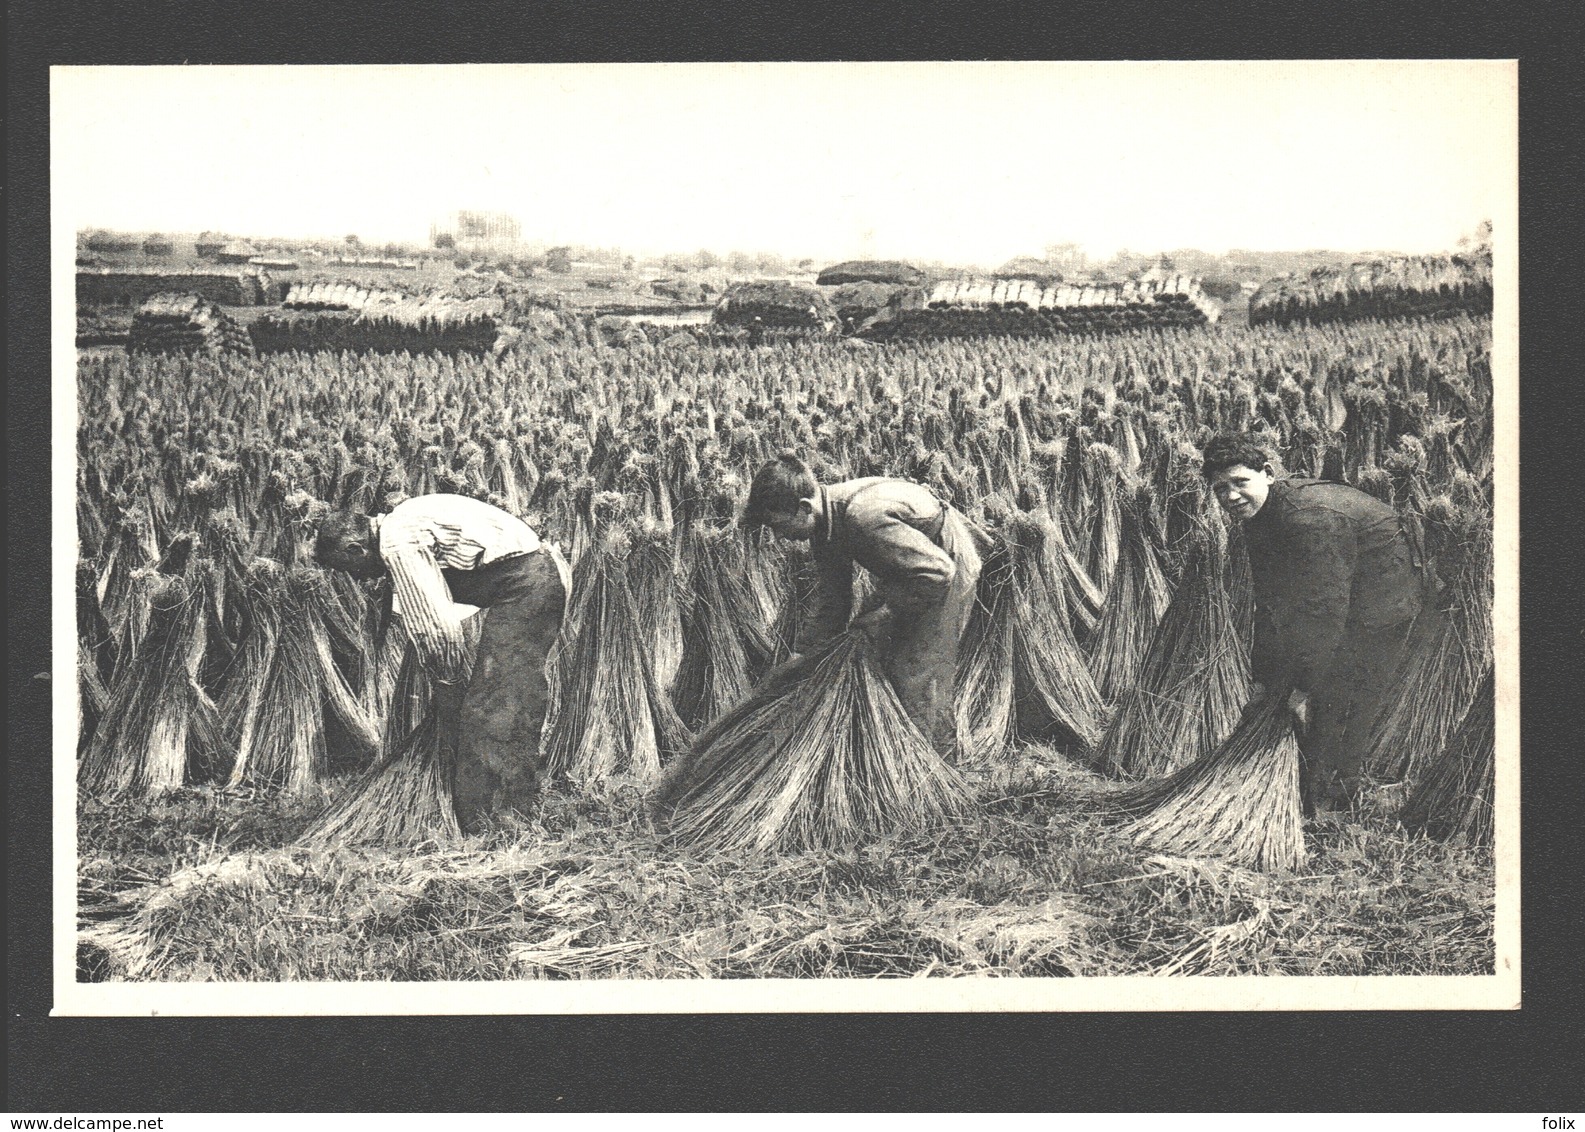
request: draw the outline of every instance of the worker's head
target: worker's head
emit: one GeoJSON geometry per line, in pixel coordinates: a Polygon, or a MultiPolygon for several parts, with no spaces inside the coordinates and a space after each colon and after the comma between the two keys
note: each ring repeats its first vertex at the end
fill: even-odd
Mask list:
{"type": "Polygon", "coordinates": [[[1218,502],[1229,517],[1239,521],[1246,521],[1258,513],[1265,503],[1277,475],[1265,447],[1257,437],[1248,433],[1219,433],[1207,442],[1202,451],[1202,472],[1218,502]]]}
{"type": "Polygon", "coordinates": [[[357,577],[377,577],[385,571],[375,540],[373,526],[368,516],[353,512],[337,511],[328,514],[319,522],[314,551],[316,561],[329,568],[342,570],[357,577]]]}
{"type": "Polygon", "coordinates": [[[780,539],[807,540],[815,534],[819,484],[811,469],[794,451],[785,450],[759,468],[752,481],[742,521],[745,526],[769,526],[780,539]]]}

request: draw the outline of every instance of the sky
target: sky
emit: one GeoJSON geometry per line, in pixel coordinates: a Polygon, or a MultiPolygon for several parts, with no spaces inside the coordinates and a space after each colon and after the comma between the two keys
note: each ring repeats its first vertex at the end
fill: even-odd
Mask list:
{"type": "Polygon", "coordinates": [[[431,222],[457,209],[505,210],[521,220],[525,241],[621,247],[633,253],[737,250],[825,258],[864,256],[988,264],[1071,241],[1096,258],[1177,248],[1445,252],[1516,191],[1517,64],[1502,61],[1437,62],[728,64],[321,67],[65,67],[52,70],[52,208],[74,228],[186,232],[424,242],[431,222]]]}

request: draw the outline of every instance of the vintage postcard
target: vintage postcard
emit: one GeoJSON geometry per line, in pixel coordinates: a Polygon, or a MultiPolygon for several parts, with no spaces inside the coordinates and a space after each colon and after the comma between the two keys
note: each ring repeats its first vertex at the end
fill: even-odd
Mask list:
{"type": "Polygon", "coordinates": [[[56,1015],[1454,1009],[1519,1007],[1517,81],[1514,61],[59,67],[51,72],[56,1015]]]}

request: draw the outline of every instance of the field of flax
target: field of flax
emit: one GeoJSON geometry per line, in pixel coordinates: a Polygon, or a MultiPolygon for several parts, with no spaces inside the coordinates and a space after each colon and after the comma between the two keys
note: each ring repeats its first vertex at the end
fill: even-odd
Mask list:
{"type": "Polygon", "coordinates": [[[1459,816],[1490,801],[1466,776],[1432,775],[1490,663],[1490,321],[1457,319],[1337,327],[1129,333],[1094,339],[608,349],[596,340],[528,341],[498,359],[317,354],[244,358],[84,356],[79,371],[78,521],[80,978],[164,979],[865,976],[926,974],[1479,973],[1492,970],[1490,834],[1441,842],[1403,830],[1396,811],[1417,783],[1445,778],[1466,784],[1436,804],[1460,813],[1426,828],[1490,829],[1459,816]],[[1006,569],[988,569],[958,682],[970,812],[931,827],[745,857],[680,844],[653,827],[642,803],[658,769],[785,653],[796,622],[800,556],[733,530],[733,515],[756,463],[793,445],[827,478],[893,473],[924,483],[993,531],[1006,569]],[[1193,446],[1226,427],[1262,428],[1290,471],[1341,478],[1396,504],[1425,537],[1456,625],[1415,679],[1434,692],[1388,723],[1367,810],[1307,826],[1308,862],[1275,875],[1147,851],[1064,800],[1100,781],[1159,777],[1202,757],[1234,727],[1243,687],[1249,582],[1236,536],[1223,525],[1199,479],[1193,446]],[[539,812],[472,836],[399,847],[299,847],[301,831],[397,742],[402,632],[383,623],[381,586],[326,574],[307,555],[312,523],[331,506],[375,510],[436,490],[475,495],[521,516],[574,560],[574,596],[551,672],[558,688],[546,745],[568,752],[539,812]]]}

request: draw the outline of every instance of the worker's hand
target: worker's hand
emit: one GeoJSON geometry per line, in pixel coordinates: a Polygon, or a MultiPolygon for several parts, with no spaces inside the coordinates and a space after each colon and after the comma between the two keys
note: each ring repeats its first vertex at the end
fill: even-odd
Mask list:
{"type": "Polygon", "coordinates": [[[1303,732],[1308,728],[1310,717],[1310,697],[1308,692],[1296,689],[1290,693],[1287,704],[1297,730],[1303,732]]]}
{"type": "Polygon", "coordinates": [[[459,663],[448,663],[437,658],[430,663],[430,675],[434,684],[450,687],[465,686],[469,681],[469,666],[466,661],[459,663]]]}
{"type": "Polygon", "coordinates": [[[767,678],[782,675],[790,671],[795,670],[804,663],[805,659],[804,655],[800,653],[793,653],[767,671],[767,678]]]}
{"type": "Polygon", "coordinates": [[[768,670],[756,685],[758,691],[774,689],[796,681],[802,674],[807,662],[804,654],[794,653],[768,670]]]}
{"type": "Polygon", "coordinates": [[[881,644],[889,636],[893,621],[893,610],[884,606],[857,617],[850,623],[851,630],[861,633],[873,644],[881,644]]]}

